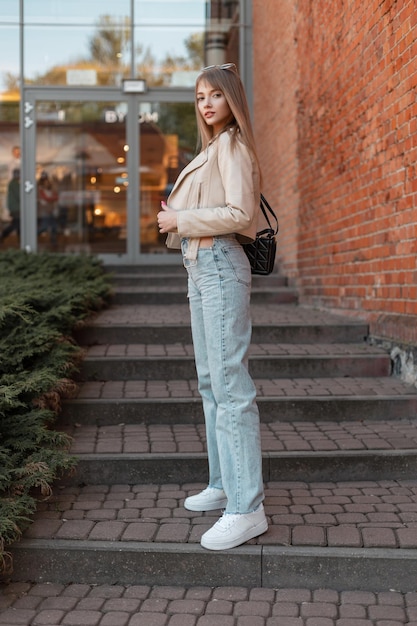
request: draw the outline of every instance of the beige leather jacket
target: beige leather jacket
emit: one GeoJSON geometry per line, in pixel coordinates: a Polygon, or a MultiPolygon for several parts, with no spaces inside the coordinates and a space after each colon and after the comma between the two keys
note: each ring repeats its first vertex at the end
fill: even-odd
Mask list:
{"type": "Polygon", "coordinates": [[[231,130],[226,130],[218,136],[192,161],[181,172],[167,201],[169,207],[178,211],[178,234],[169,233],[166,241],[168,248],[180,248],[181,237],[191,238],[187,254],[188,259],[196,259],[200,237],[231,234],[235,233],[241,243],[253,241],[258,229],[260,195],[258,169],[247,148],[238,138],[232,147],[231,130]]]}

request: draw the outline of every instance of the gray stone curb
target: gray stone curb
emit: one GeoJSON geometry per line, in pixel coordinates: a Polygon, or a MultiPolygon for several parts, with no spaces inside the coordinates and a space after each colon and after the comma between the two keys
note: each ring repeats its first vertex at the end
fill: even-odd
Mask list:
{"type": "MultiPolygon", "coordinates": [[[[343,397],[335,396],[298,397],[258,397],[257,401],[262,423],[268,423],[278,420],[289,422],[308,420],[315,420],[335,422],[354,419],[361,420],[365,415],[367,420],[380,420],[382,415],[387,419],[414,418],[417,414],[417,396],[351,396],[343,397]]],[[[150,399],[105,398],[90,399],[86,398],[68,401],[64,404],[61,420],[67,423],[81,422],[85,424],[112,424],[122,422],[128,424],[144,423],[149,424],[170,424],[174,423],[189,424],[203,423],[204,419],[200,400],[196,398],[158,398],[150,399]]]]}
{"type": "Polygon", "coordinates": [[[341,591],[356,590],[367,590],[380,591],[394,589],[403,592],[414,591],[417,578],[417,550],[354,549],[334,548],[293,548],[261,546],[244,546],[219,553],[207,551],[198,545],[170,544],[149,544],[134,542],[115,543],[106,541],[23,540],[12,548],[15,567],[14,579],[41,583],[50,582],[66,584],[75,580],[80,584],[138,585],[142,584],[169,585],[174,579],[176,585],[236,586],[278,588],[329,588],[341,591]]]}
{"type": "MultiPolygon", "coordinates": [[[[264,481],[342,481],[361,480],[365,477],[369,480],[387,480],[412,479],[417,476],[417,450],[369,451],[298,452],[263,453],[263,469],[264,481]]],[[[85,483],[95,485],[104,483],[108,484],[207,482],[207,457],[205,453],[157,454],[128,454],[77,454],[78,463],[75,472],[60,481],[64,485],[85,483]]]]}
{"type": "MultiPolygon", "coordinates": [[[[309,378],[349,376],[356,377],[377,377],[390,376],[391,366],[388,354],[372,354],[338,355],[309,355],[305,356],[293,355],[262,356],[254,355],[249,358],[249,370],[253,378],[309,378]]],[[[145,380],[192,379],[196,377],[194,358],[180,355],[173,357],[165,356],[139,357],[122,356],[118,357],[108,356],[101,357],[87,356],[81,365],[80,374],[80,380],[145,380]]]]}

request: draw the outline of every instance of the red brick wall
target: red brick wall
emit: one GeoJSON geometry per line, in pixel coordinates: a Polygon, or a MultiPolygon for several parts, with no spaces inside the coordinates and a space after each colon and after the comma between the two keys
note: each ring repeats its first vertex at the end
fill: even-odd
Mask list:
{"type": "Polygon", "coordinates": [[[417,13],[414,0],[275,0],[253,0],[255,125],[265,181],[264,191],[278,210],[281,227],[279,250],[281,269],[298,285],[302,302],[362,317],[371,322],[371,333],[417,344],[417,13]]]}

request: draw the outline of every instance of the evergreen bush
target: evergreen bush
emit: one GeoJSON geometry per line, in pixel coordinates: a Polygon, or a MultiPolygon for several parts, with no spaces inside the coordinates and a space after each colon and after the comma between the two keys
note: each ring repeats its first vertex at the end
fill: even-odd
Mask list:
{"type": "Polygon", "coordinates": [[[97,258],[84,256],[63,256],[45,253],[37,255],[20,251],[8,251],[0,255],[0,571],[6,572],[11,566],[10,558],[6,550],[7,546],[17,540],[30,521],[39,497],[46,497],[50,494],[53,481],[76,464],[69,452],[71,437],[54,429],[54,422],[59,411],[62,398],[69,397],[75,388],[72,378],[82,357],[82,351],[72,338],[72,331],[95,311],[104,307],[111,296],[110,281],[97,258]]]}

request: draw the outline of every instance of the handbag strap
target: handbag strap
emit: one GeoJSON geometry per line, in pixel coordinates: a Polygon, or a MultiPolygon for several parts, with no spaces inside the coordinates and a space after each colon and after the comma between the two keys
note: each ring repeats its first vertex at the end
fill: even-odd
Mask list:
{"type": "Polygon", "coordinates": [[[276,215],[264,196],[261,193],[260,207],[265,218],[268,224],[270,229],[274,231],[274,235],[278,234],[279,228],[279,224],[278,219],[276,215]],[[272,215],[275,220],[276,224],[276,228],[274,230],[272,227],[267,211],[272,215]]]}

